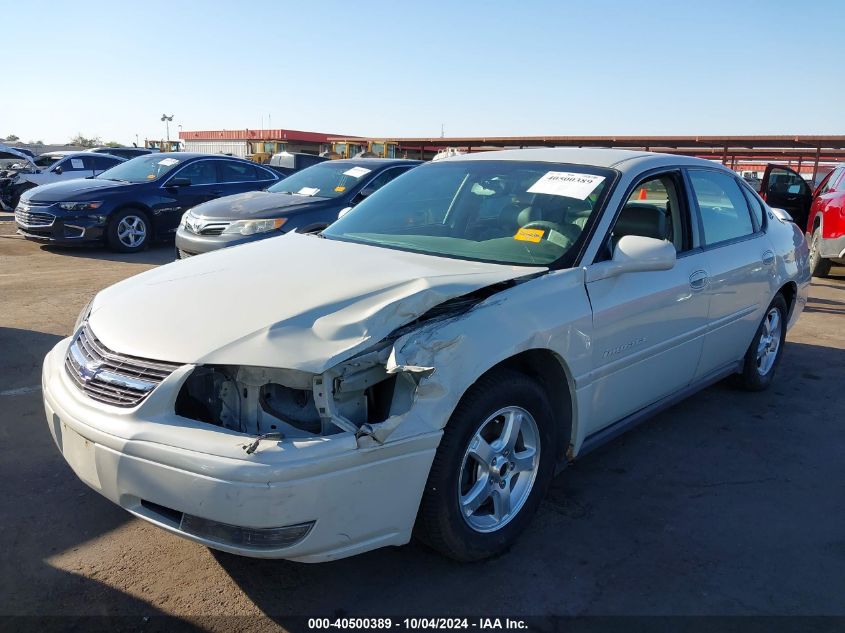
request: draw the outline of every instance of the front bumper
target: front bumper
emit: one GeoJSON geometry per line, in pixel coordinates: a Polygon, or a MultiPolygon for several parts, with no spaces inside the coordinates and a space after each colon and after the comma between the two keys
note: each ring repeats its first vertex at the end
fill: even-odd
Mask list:
{"type": "Polygon", "coordinates": [[[177,258],[183,258],[216,250],[278,236],[284,234],[278,230],[246,236],[238,234],[200,235],[189,231],[180,226],[176,233],[175,243],[177,251],[177,258]]]}
{"type": "Polygon", "coordinates": [[[347,433],[298,441],[264,442],[255,454],[247,456],[241,447],[254,438],[176,416],[171,405],[192,366],[178,370],[162,382],[142,404],[133,409],[120,409],[90,400],[76,387],[64,369],[64,358],[71,339],[64,339],[45,358],[42,377],[45,411],[50,430],[62,455],[79,478],[96,491],[133,514],[177,534],[216,549],[249,556],[315,562],[333,560],[388,545],[401,545],[409,541],[422,492],[442,432],[433,432],[371,448],[358,448],[354,437],[347,433]],[[273,549],[249,547],[197,536],[180,529],[179,513],[224,524],[249,528],[273,528],[315,522],[304,539],[290,546],[273,549]]]}
{"type": "Polygon", "coordinates": [[[15,211],[15,217],[17,232],[25,238],[45,242],[63,244],[76,244],[96,242],[101,242],[104,238],[107,221],[105,215],[99,216],[77,216],[62,209],[56,204],[25,207],[19,204],[15,211]]]}

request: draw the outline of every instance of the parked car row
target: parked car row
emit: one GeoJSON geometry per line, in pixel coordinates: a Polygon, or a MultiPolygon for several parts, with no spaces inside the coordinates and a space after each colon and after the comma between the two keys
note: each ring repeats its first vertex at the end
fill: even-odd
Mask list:
{"type": "Polygon", "coordinates": [[[29,239],[61,245],[104,243],[115,251],[132,252],[143,250],[151,241],[176,237],[177,256],[181,258],[290,231],[313,232],[324,229],[348,209],[397,176],[416,165],[419,161],[368,159],[328,162],[316,156],[301,160],[296,156],[280,157],[276,165],[268,166],[233,157],[179,152],[147,154],[127,161],[104,154],[90,153],[48,154],[35,160],[44,169],[34,174],[17,174],[22,191],[15,210],[18,232],[29,239]],[[54,180],[51,184],[36,185],[31,179],[54,180]],[[79,172],[78,166],[93,168],[79,172]]]}
{"type": "MultiPolygon", "coordinates": [[[[281,219],[304,228],[330,221],[342,204],[356,206],[317,235],[292,232],[158,267],[99,292],[81,312],[71,336],[59,342],[45,358],[42,383],[48,427],[67,463],[84,482],[131,513],[190,540],[237,554],[312,562],[333,560],[384,546],[405,544],[413,534],[446,556],[469,562],[504,552],[527,526],[558,469],[687,395],[729,376],[742,389],[760,391],[773,383],[788,332],[807,300],[810,256],[803,231],[724,166],[689,157],[616,150],[552,149],[478,153],[418,166],[398,161],[339,161],[312,166],[260,192],[235,196],[230,204],[261,209],[262,217],[191,210],[184,220],[200,232],[220,217],[232,235],[271,233],[281,219]]],[[[191,155],[134,158],[91,180],[42,187],[41,192],[91,184],[74,198],[78,205],[105,204],[109,187],[124,201],[133,189],[149,191],[150,218],[178,218],[179,193],[246,161],[191,155]]]]}
{"type": "Polygon", "coordinates": [[[179,152],[149,154],[126,161],[91,177],[44,185],[24,192],[15,212],[19,232],[28,238],[55,244],[72,245],[86,243],[105,243],[114,250],[131,253],[145,248],[152,239],[172,237],[178,227],[182,214],[188,209],[218,197],[262,188],[278,182],[280,178],[276,172],[242,159],[179,152]]]}

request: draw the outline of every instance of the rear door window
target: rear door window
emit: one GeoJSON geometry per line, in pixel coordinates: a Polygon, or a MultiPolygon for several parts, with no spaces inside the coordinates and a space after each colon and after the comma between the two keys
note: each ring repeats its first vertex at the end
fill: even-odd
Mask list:
{"type": "Polygon", "coordinates": [[[741,238],[753,234],[754,229],[747,201],[735,179],[729,174],[702,169],[689,171],[694,196],[699,208],[705,244],[710,245],[741,238]]]}
{"type": "Polygon", "coordinates": [[[218,161],[219,182],[223,183],[242,182],[252,182],[258,180],[256,170],[252,165],[247,164],[234,161],[218,161]]]}
{"type": "Polygon", "coordinates": [[[90,160],[93,164],[93,169],[97,171],[102,171],[108,169],[121,162],[123,162],[110,157],[103,156],[95,156],[90,160]]]}

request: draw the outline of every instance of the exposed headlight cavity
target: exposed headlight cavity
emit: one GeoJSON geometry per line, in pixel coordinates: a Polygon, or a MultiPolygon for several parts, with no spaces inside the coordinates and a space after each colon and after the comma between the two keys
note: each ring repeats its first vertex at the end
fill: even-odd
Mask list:
{"type": "Polygon", "coordinates": [[[176,413],[181,416],[239,432],[255,435],[278,433],[285,438],[302,438],[337,434],[342,431],[355,432],[364,425],[382,421],[395,412],[396,405],[406,411],[411,399],[409,391],[413,386],[386,373],[384,364],[373,357],[347,362],[321,375],[294,370],[240,366],[201,366],[196,368],[183,385],[176,402],[176,413]]]}

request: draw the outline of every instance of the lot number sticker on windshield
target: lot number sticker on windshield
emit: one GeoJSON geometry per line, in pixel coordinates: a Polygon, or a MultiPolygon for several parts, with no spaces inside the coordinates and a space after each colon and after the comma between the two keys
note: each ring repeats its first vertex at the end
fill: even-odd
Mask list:
{"type": "Polygon", "coordinates": [[[530,193],[545,194],[569,197],[584,200],[592,193],[606,177],[581,173],[551,171],[547,173],[534,183],[526,192],[530,193]]]}
{"type": "Polygon", "coordinates": [[[180,161],[179,160],[172,158],[166,158],[158,162],[159,165],[167,166],[171,166],[176,164],[180,161]]]}
{"type": "Polygon", "coordinates": [[[544,235],[545,231],[541,229],[532,229],[520,228],[514,236],[515,240],[539,243],[544,235]]]}
{"type": "Polygon", "coordinates": [[[363,176],[372,170],[362,167],[358,166],[360,167],[355,167],[351,168],[343,173],[343,174],[357,179],[363,176]]]}
{"type": "Polygon", "coordinates": [[[71,159],[71,162],[72,168],[77,169],[82,169],[84,168],[82,159],[71,159]]]}
{"type": "Polygon", "coordinates": [[[309,196],[314,196],[319,192],[320,188],[306,187],[302,187],[297,193],[298,195],[309,196]]]}

